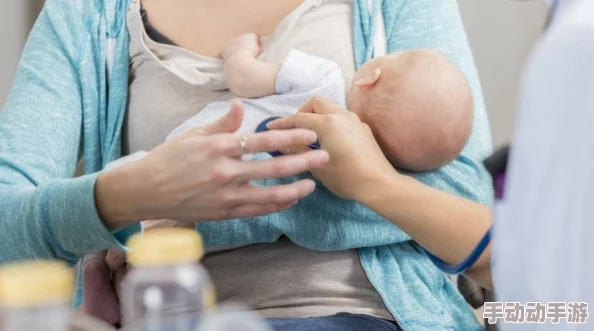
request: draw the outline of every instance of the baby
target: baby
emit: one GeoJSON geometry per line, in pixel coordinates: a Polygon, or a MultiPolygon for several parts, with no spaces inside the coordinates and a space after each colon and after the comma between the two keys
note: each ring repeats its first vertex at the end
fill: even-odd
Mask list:
{"type": "MultiPolygon", "coordinates": [[[[258,37],[254,34],[246,34],[234,39],[223,51],[225,81],[233,94],[243,99],[245,110],[244,120],[237,133],[253,133],[263,121],[271,117],[295,115],[298,109],[315,96],[329,97],[356,114],[371,128],[383,152],[395,168],[416,172],[436,169],[452,161],[463,149],[470,135],[473,119],[473,103],[471,91],[464,76],[455,65],[439,52],[428,50],[414,50],[395,53],[368,61],[355,74],[350,91],[346,93],[342,71],[336,63],[295,50],[290,51],[283,63],[259,61],[257,57],[261,51],[258,37]]],[[[166,139],[170,140],[194,128],[215,122],[230,110],[232,101],[213,102],[171,132],[166,139]]],[[[144,156],[147,152],[138,152],[108,165],[108,169],[144,156]]]]}
{"type": "MultiPolygon", "coordinates": [[[[239,133],[253,132],[262,121],[274,116],[291,116],[313,96],[326,96],[358,115],[362,121],[370,126],[385,155],[396,168],[412,171],[426,171],[438,168],[452,161],[463,149],[470,135],[473,118],[473,103],[471,91],[463,75],[454,64],[438,52],[429,50],[417,50],[395,53],[368,61],[356,72],[350,91],[346,93],[342,72],[336,63],[293,50],[282,63],[265,62],[256,59],[260,53],[259,38],[254,34],[245,34],[232,41],[223,51],[225,81],[233,94],[244,99],[245,109],[245,118],[239,133]]],[[[230,101],[213,103],[172,132],[170,139],[194,127],[214,122],[230,109],[230,101]]]]}

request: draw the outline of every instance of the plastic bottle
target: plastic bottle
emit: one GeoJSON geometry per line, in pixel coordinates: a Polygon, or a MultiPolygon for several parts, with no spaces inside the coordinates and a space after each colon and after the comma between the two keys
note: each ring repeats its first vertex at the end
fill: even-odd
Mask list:
{"type": "Polygon", "coordinates": [[[214,288],[207,272],[198,262],[203,256],[204,252],[201,235],[193,229],[181,228],[169,228],[165,229],[156,229],[133,236],[128,243],[128,261],[133,267],[124,281],[122,287],[122,312],[123,322],[126,330],[161,331],[193,331],[201,314],[213,308],[215,304],[214,288]]]}
{"type": "Polygon", "coordinates": [[[71,313],[71,303],[74,287],[74,275],[64,263],[53,261],[37,261],[35,262],[22,262],[5,265],[0,268],[0,310],[2,315],[0,331],[68,331],[71,313]]]}

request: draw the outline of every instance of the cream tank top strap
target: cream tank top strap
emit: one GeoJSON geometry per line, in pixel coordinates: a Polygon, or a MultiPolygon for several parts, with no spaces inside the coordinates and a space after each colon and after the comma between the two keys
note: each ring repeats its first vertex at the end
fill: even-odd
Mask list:
{"type": "Polygon", "coordinates": [[[137,52],[144,53],[152,57],[162,66],[174,75],[183,80],[187,83],[195,86],[199,86],[213,90],[226,90],[227,88],[223,79],[223,63],[221,59],[210,57],[200,55],[177,46],[168,38],[162,34],[150,24],[147,12],[143,9],[140,0],[131,5],[130,13],[127,19],[133,21],[130,31],[131,38],[136,42],[131,43],[131,47],[137,52]]]}

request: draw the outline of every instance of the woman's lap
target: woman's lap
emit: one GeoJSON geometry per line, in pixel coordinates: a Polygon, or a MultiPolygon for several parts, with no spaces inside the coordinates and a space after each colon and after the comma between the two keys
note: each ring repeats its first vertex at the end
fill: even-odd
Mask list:
{"type": "Polygon", "coordinates": [[[331,316],[308,318],[276,318],[267,320],[274,331],[377,331],[400,331],[401,329],[393,322],[367,315],[356,315],[343,313],[331,316]]]}
{"type": "MultiPolygon", "coordinates": [[[[363,315],[343,313],[330,316],[306,318],[274,318],[264,320],[273,331],[403,331],[398,325],[391,321],[367,315],[363,315]]],[[[220,320],[214,324],[210,323],[199,323],[194,316],[183,320],[176,318],[169,320],[163,321],[157,326],[153,323],[149,321],[130,329],[148,331],[157,329],[162,330],[199,330],[204,331],[217,329],[218,330],[241,330],[246,327],[241,321],[241,317],[235,316],[235,319],[228,324],[224,323],[225,327],[221,327],[220,320]],[[212,328],[213,325],[218,325],[218,328],[212,328]]]]}

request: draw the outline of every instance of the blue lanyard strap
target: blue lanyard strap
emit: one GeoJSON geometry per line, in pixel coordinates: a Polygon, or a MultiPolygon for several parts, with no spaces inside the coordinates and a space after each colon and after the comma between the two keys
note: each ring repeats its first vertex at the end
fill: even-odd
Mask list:
{"type": "Polygon", "coordinates": [[[491,241],[492,237],[492,225],[487,232],[469,256],[465,260],[458,264],[452,265],[448,264],[431,253],[425,249],[424,249],[427,255],[432,262],[442,271],[446,273],[455,275],[465,273],[469,268],[473,266],[483,253],[486,249],[491,241]]]}
{"type": "MultiPolygon", "coordinates": [[[[505,177],[509,157],[511,148],[508,146],[504,146],[498,150],[489,157],[484,162],[485,167],[492,177],[496,200],[503,199],[504,195],[505,177]]],[[[461,274],[465,272],[476,263],[476,262],[485,251],[492,239],[492,233],[493,225],[492,225],[471,253],[465,260],[458,264],[450,265],[424,249],[429,259],[441,270],[446,273],[453,274],[461,274]]]]}

